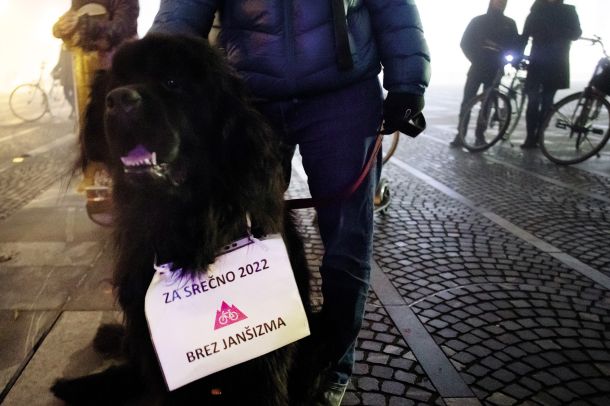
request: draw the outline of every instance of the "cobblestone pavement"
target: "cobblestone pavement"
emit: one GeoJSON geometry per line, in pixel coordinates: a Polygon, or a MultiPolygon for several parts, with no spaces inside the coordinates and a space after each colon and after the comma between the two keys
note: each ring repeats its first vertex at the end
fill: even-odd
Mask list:
{"type": "Polygon", "coordinates": [[[73,121],[60,120],[45,116],[40,121],[33,123],[23,123],[8,119],[6,115],[0,113],[0,117],[4,118],[4,125],[0,125],[0,194],[2,198],[0,205],[0,220],[7,218],[60,178],[69,181],[72,164],[75,160],[75,150],[76,138],[73,121]],[[21,162],[12,162],[16,158],[22,158],[21,162]]]}
{"type": "MultiPolygon", "coordinates": [[[[503,144],[479,155],[448,148],[459,94],[441,89],[429,99],[428,130],[417,139],[402,139],[395,157],[384,168],[383,176],[389,180],[393,201],[385,214],[377,213],[372,286],[357,350],[356,368],[343,405],[610,405],[610,239],[610,157],[604,154],[600,159],[572,167],[559,167],[545,160],[538,151],[526,152],[503,144]]],[[[36,212],[37,220],[51,215],[74,228],[64,248],[60,246],[54,263],[10,258],[0,263],[0,284],[6,290],[0,301],[0,321],[9,328],[0,330],[0,382],[5,388],[2,394],[7,405],[55,404],[48,395],[41,395],[53,377],[86,372],[86,368],[73,366],[78,358],[98,369],[103,363],[86,349],[96,326],[115,310],[108,284],[107,234],[85,220],[81,198],[76,197],[67,210],[40,196],[33,206],[27,202],[67,171],[71,150],[63,144],[35,155],[41,159],[19,177],[13,166],[0,161],[0,191],[16,196],[0,203],[0,254],[10,248],[18,253],[49,240],[51,232],[39,232],[29,220],[33,211],[47,202],[48,211],[36,212]],[[40,286],[33,297],[17,282],[19,274],[60,280],[40,286]],[[57,263],[57,258],[72,255],[79,240],[87,242],[76,257],[57,263]],[[65,344],[68,357],[56,353],[57,342],[65,344]],[[73,338],[73,322],[84,332],[73,338]]],[[[305,238],[308,261],[315,272],[323,253],[311,209],[298,211],[298,223],[305,238]]],[[[303,172],[296,164],[290,196],[304,196],[306,188],[303,172]]],[[[317,307],[321,305],[319,278],[311,280],[317,307]]],[[[523,138],[522,128],[518,128],[513,141],[517,145],[523,138]]],[[[73,130],[67,126],[52,131],[67,134],[73,130]]],[[[28,144],[23,151],[42,151],[28,144]]]]}

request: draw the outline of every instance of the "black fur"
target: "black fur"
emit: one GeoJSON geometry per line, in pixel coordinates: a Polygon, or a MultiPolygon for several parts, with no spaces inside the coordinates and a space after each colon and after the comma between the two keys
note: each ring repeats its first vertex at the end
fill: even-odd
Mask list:
{"type": "Polygon", "coordinates": [[[212,375],[172,392],[167,392],[149,335],[144,312],[144,296],[154,273],[153,264],[155,253],[159,263],[172,261],[176,267],[198,271],[213,262],[219,248],[244,235],[246,214],[250,214],[256,235],[281,232],[286,242],[299,289],[309,315],[309,275],[301,241],[283,205],[284,183],[276,139],[260,115],[252,108],[242,85],[221,54],[202,40],[190,37],[152,35],[124,45],[115,54],[111,70],[97,76],[81,137],[84,164],[92,145],[101,145],[93,139],[104,133],[103,153],[95,158],[105,160],[113,180],[114,226],[116,261],[114,279],[118,301],[124,312],[124,345],[127,363],[98,374],[74,380],[59,380],[52,389],[55,394],[72,404],[221,405],[258,405],[275,406],[324,404],[318,400],[318,368],[314,360],[318,349],[311,338],[289,345],[269,354],[212,375]],[[157,160],[165,165],[163,172],[126,174],[120,159],[138,144],[157,153],[157,160]],[[213,388],[221,388],[222,395],[211,395],[213,388]]]}

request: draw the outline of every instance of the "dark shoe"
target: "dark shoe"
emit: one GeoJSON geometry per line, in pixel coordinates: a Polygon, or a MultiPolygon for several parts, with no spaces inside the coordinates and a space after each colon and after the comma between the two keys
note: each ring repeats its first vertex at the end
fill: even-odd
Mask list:
{"type": "Polygon", "coordinates": [[[520,146],[521,149],[536,149],[538,147],[536,143],[527,143],[527,142],[521,145],[520,146]]]}
{"type": "Polygon", "coordinates": [[[460,138],[456,138],[448,144],[452,148],[459,148],[463,147],[463,144],[460,138]]]}
{"type": "Polygon", "coordinates": [[[323,394],[323,397],[325,401],[327,406],[340,406],[346,390],[348,384],[329,383],[326,388],[323,394]]]}

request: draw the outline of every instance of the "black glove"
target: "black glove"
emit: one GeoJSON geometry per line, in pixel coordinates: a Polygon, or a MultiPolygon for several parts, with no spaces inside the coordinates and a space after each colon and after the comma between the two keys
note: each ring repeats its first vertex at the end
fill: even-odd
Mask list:
{"type": "Polygon", "coordinates": [[[383,117],[384,121],[381,134],[390,134],[396,131],[407,133],[409,121],[420,114],[425,104],[423,96],[409,93],[393,92],[389,92],[383,104],[383,117]]]}

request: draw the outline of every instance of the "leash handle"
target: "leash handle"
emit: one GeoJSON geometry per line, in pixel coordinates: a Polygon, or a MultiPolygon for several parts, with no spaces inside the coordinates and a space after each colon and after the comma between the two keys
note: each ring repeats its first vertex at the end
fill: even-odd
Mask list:
{"type": "Polygon", "coordinates": [[[420,133],[424,131],[427,125],[426,120],[422,112],[414,117],[413,117],[406,123],[399,130],[408,136],[413,138],[417,137],[420,133]]]}

